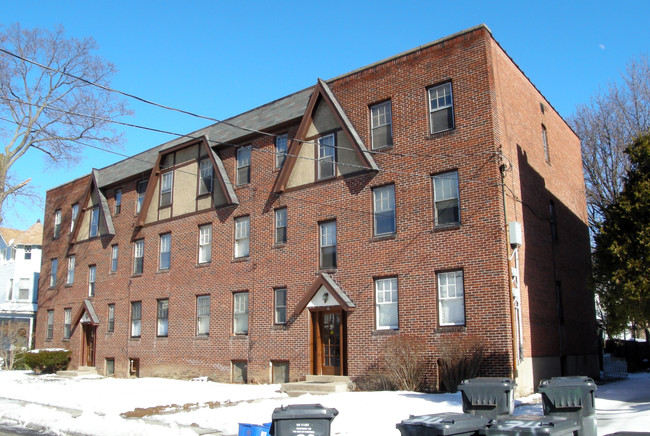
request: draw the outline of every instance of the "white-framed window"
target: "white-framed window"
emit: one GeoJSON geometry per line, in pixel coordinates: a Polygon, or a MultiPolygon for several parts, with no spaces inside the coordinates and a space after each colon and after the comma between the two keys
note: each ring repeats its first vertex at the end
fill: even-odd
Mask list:
{"type": "Polygon", "coordinates": [[[205,336],[209,335],[210,325],[210,295],[203,295],[201,296],[197,296],[197,335],[201,336],[205,336]]]}
{"type": "Polygon", "coordinates": [[[114,331],[115,319],[115,304],[109,304],[108,307],[107,332],[112,332],[114,331]]]}
{"type": "Polygon", "coordinates": [[[168,321],[169,299],[162,299],[157,301],[157,336],[162,337],[168,336],[168,321]]]}
{"type": "Polygon", "coordinates": [[[139,301],[131,303],[131,337],[141,337],[141,320],[142,312],[141,314],[142,303],[139,301]]]}
{"type": "Polygon", "coordinates": [[[143,204],[148,182],[148,180],[142,180],[144,181],[139,181],[136,188],[137,194],[136,209],[136,213],[139,214],[141,210],[143,204]]]}
{"type": "Polygon", "coordinates": [[[94,297],[95,293],[96,273],[96,266],[94,265],[90,265],[89,267],[88,282],[88,296],[90,297],[94,297]]]}
{"type": "Polygon", "coordinates": [[[54,310],[48,310],[47,313],[47,323],[46,336],[46,340],[50,341],[53,339],[54,321],[54,310]]]}
{"type": "Polygon", "coordinates": [[[69,339],[71,334],[71,321],[72,309],[70,308],[65,308],[64,311],[64,333],[63,335],[64,339],[69,339]]]}
{"type": "Polygon", "coordinates": [[[237,149],[236,162],[237,167],[236,182],[237,185],[244,185],[250,183],[251,154],[252,147],[249,145],[237,149]]]}
{"type": "Polygon", "coordinates": [[[110,271],[112,272],[116,272],[118,267],[118,245],[116,244],[111,246],[111,267],[110,271]]]}
{"type": "Polygon", "coordinates": [[[543,149],[546,162],[550,162],[550,158],[548,142],[548,138],[546,126],[543,124],[541,125],[542,133],[543,149]]]}
{"type": "Polygon", "coordinates": [[[159,260],[159,270],[167,270],[170,268],[171,252],[171,233],[168,233],[160,235],[159,260]]]}
{"type": "Polygon", "coordinates": [[[199,263],[207,263],[211,262],[212,240],[212,224],[207,224],[199,226],[199,251],[198,255],[199,259],[199,263]]]}
{"type": "Polygon", "coordinates": [[[114,215],[119,215],[121,211],[122,193],[122,189],[117,189],[115,192],[115,200],[114,211],[114,215]]]}
{"type": "Polygon", "coordinates": [[[74,283],[75,261],[76,259],[74,255],[72,255],[68,257],[68,267],[67,272],[66,285],[71,285],[74,283]]]}
{"type": "Polygon", "coordinates": [[[249,296],[248,292],[239,292],[233,294],[233,312],[234,318],[233,322],[234,328],[233,327],[234,334],[248,334],[248,312],[249,296]]]}
{"type": "Polygon", "coordinates": [[[28,278],[20,278],[19,281],[18,299],[21,300],[29,300],[30,298],[30,279],[28,278]]]}
{"type": "Polygon", "coordinates": [[[245,257],[249,256],[250,244],[250,216],[243,216],[235,219],[235,257],[238,258],[245,257]]]}
{"type": "Polygon", "coordinates": [[[384,278],[375,280],[376,317],[376,325],[378,330],[385,329],[397,329],[399,325],[398,322],[398,287],[397,278],[384,278]]]}
{"type": "Polygon", "coordinates": [[[134,261],[133,274],[142,274],[143,272],[144,245],[144,239],[141,239],[134,242],[134,261]]]}
{"type": "Polygon", "coordinates": [[[61,225],[61,209],[57,209],[55,212],[54,217],[54,223],[53,238],[57,239],[60,235],[61,225]]]}
{"type": "Polygon", "coordinates": [[[374,232],[375,236],[380,236],[394,234],[396,233],[395,193],[395,185],[387,185],[373,189],[373,204],[374,232]]]}
{"type": "Polygon", "coordinates": [[[214,173],[212,164],[209,158],[205,158],[200,161],[199,166],[199,195],[202,195],[210,193],[213,191],[213,185],[214,173]]]}
{"type": "Polygon", "coordinates": [[[89,237],[94,237],[98,235],[99,227],[99,206],[93,206],[91,210],[91,215],[89,233],[89,237]]]}
{"type": "Polygon", "coordinates": [[[287,318],[287,290],[284,288],[279,288],[274,290],[274,324],[286,324],[287,318]]]}
{"type": "Polygon", "coordinates": [[[78,215],[79,209],[79,205],[80,204],[76,203],[71,205],[71,223],[70,230],[71,234],[74,229],[75,223],[78,215]]]}
{"type": "Polygon", "coordinates": [[[370,109],[371,115],[372,149],[378,149],[393,145],[392,126],[392,115],[391,104],[390,100],[371,106],[370,109]]]}
{"type": "Polygon", "coordinates": [[[276,169],[282,168],[286,159],[287,154],[288,150],[288,134],[283,134],[285,135],[280,135],[275,138],[276,157],[275,161],[275,165],[276,169]]]}
{"type": "Polygon", "coordinates": [[[25,245],[24,248],[24,259],[27,260],[31,260],[32,252],[32,246],[30,245],[25,245]]]}
{"type": "Polygon", "coordinates": [[[450,325],[465,325],[465,319],[464,293],[463,274],[463,270],[439,273],[437,275],[439,306],[439,322],[441,326],[450,325]]]}
{"type": "Polygon", "coordinates": [[[433,181],[434,199],[434,211],[435,225],[440,226],[451,225],[460,223],[460,210],[458,180],[458,171],[453,171],[432,176],[433,181]]]}
{"type": "Polygon", "coordinates": [[[160,207],[164,207],[168,206],[172,204],[173,178],[173,171],[169,171],[161,174],[160,191],[160,207]]]}
{"type": "Polygon", "coordinates": [[[430,124],[431,134],[455,128],[454,127],[454,116],[452,90],[451,81],[428,89],[430,118],[430,124]]]}
{"type": "Polygon", "coordinates": [[[285,244],[287,241],[287,209],[285,208],[275,209],[275,234],[274,236],[275,244],[285,244]]]}
{"type": "Polygon", "coordinates": [[[335,139],[334,134],[329,134],[317,139],[318,150],[317,175],[318,180],[330,178],[334,177],[336,174],[336,162],[335,139]]]}
{"type": "Polygon", "coordinates": [[[336,226],[336,221],[319,222],[320,255],[320,269],[329,269],[337,267],[337,249],[336,226]]]}
{"type": "Polygon", "coordinates": [[[52,287],[56,286],[57,275],[58,265],[58,259],[51,259],[51,266],[50,283],[50,287],[52,287]]]}

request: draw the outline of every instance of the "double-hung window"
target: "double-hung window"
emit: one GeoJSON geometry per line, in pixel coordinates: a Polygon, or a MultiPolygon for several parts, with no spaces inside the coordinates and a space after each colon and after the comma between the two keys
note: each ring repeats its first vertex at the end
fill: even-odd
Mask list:
{"type": "Polygon", "coordinates": [[[51,266],[50,283],[50,287],[54,287],[56,285],[56,281],[58,266],[58,259],[51,259],[51,266]]]}
{"type": "Polygon", "coordinates": [[[28,278],[20,278],[19,283],[18,299],[21,300],[28,300],[30,296],[30,279],[28,278]]]}
{"type": "Polygon", "coordinates": [[[199,226],[199,263],[207,263],[211,262],[212,240],[212,225],[210,224],[199,226]]]}
{"type": "Polygon", "coordinates": [[[71,221],[70,231],[71,233],[74,229],[75,223],[78,215],[79,207],[79,205],[80,204],[76,203],[71,206],[71,221]]]}
{"type": "Polygon", "coordinates": [[[108,306],[108,310],[107,331],[109,332],[113,332],[114,330],[115,318],[115,304],[109,304],[108,306]]]}
{"type": "Polygon", "coordinates": [[[30,245],[25,245],[24,248],[24,259],[27,260],[31,260],[32,248],[32,246],[30,245]]]}
{"type": "Polygon", "coordinates": [[[452,87],[450,82],[437,86],[428,89],[430,118],[430,124],[431,134],[455,128],[454,127],[454,115],[453,106],[452,87]]]}
{"type": "Polygon", "coordinates": [[[437,274],[439,304],[439,322],[441,326],[448,325],[465,325],[465,319],[464,294],[463,275],[463,271],[451,271],[437,274]]]}
{"type": "Polygon", "coordinates": [[[168,336],[168,319],[169,299],[163,299],[157,301],[157,336],[162,337],[168,336]]]}
{"type": "Polygon", "coordinates": [[[143,204],[146,191],[148,182],[149,181],[145,180],[143,181],[138,181],[136,189],[137,193],[136,212],[136,213],[140,213],[143,204]]]}
{"type": "Polygon", "coordinates": [[[287,290],[283,288],[279,288],[274,290],[274,314],[274,324],[286,324],[287,307],[287,290]]]}
{"type": "Polygon", "coordinates": [[[94,265],[90,265],[89,267],[88,284],[88,296],[90,297],[94,297],[95,293],[96,273],[96,266],[94,265]]]}
{"type": "Polygon", "coordinates": [[[61,224],[61,211],[62,210],[58,209],[55,212],[54,219],[54,223],[53,238],[55,239],[59,237],[60,236],[61,224]]]}
{"type": "Polygon", "coordinates": [[[94,237],[98,235],[99,227],[99,206],[93,206],[91,210],[91,215],[89,233],[89,237],[94,237]]]}
{"type": "Polygon", "coordinates": [[[211,193],[213,189],[213,173],[214,175],[212,164],[209,158],[205,158],[200,161],[199,166],[199,195],[202,195],[211,193]]]}
{"type": "Polygon", "coordinates": [[[74,255],[72,255],[68,257],[68,267],[67,272],[66,285],[71,285],[74,283],[75,261],[76,260],[74,255]]]}
{"type": "Polygon", "coordinates": [[[142,274],[143,272],[144,245],[144,239],[141,239],[134,242],[134,261],[133,274],[142,274]]]}
{"type": "Polygon", "coordinates": [[[286,159],[288,148],[288,134],[283,134],[285,135],[280,135],[275,138],[276,157],[275,161],[275,165],[276,169],[281,169],[286,159]]]}
{"type": "Polygon", "coordinates": [[[170,268],[171,252],[171,233],[168,233],[160,235],[160,242],[159,265],[159,270],[167,270],[170,268]]]}
{"type": "Polygon", "coordinates": [[[142,304],[139,300],[138,302],[131,302],[131,337],[141,337],[141,308],[142,304]]]}
{"type": "Polygon", "coordinates": [[[47,313],[47,323],[46,336],[46,340],[52,341],[51,340],[53,339],[54,317],[54,310],[48,310],[47,313]]]}
{"type": "Polygon", "coordinates": [[[458,177],[457,171],[453,171],[446,173],[440,174],[433,176],[434,194],[434,209],[435,225],[440,226],[451,225],[460,223],[460,205],[459,200],[458,177]]]}
{"type": "Polygon", "coordinates": [[[172,201],[173,174],[173,171],[169,171],[161,174],[160,193],[160,207],[165,207],[171,205],[172,201]]]}
{"type": "Polygon", "coordinates": [[[275,244],[283,244],[287,242],[287,209],[285,208],[275,209],[275,244]]]}
{"type": "Polygon", "coordinates": [[[205,336],[209,335],[210,325],[210,295],[204,295],[202,296],[197,296],[197,335],[201,336],[205,336]]]}
{"type": "Polygon", "coordinates": [[[318,150],[317,175],[318,180],[330,178],[334,177],[336,174],[336,163],[335,140],[334,134],[330,134],[317,139],[318,150]]]}
{"type": "Polygon", "coordinates": [[[234,334],[248,334],[248,310],[249,296],[248,292],[239,292],[234,294],[233,306],[234,322],[233,321],[234,329],[234,334]]]}
{"type": "Polygon", "coordinates": [[[115,198],[114,215],[119,215],[121,211],[122,194],[122,190],[118,188],[115,192],[115,198]]]}
{"type": "Polygon", "coordinates": [[[71,308],[68,308],[64,309],[64,333],[63,335],[64,339],[69,339],[71,334],[71,314],[72,310],[71,308]]]}
{"type": "Polygon", "coordinates": [[[374,232],[375,236],[379,236],[395,234],[396,230],[395,197],[395,185],[387,185],[373,189],[373,205],[374,227],[374,232]]]}
{"type": "Polygon", "coordinates": [[[250,183],[251,154],[252,146],[245,146],[237,149],[236,163],[237,165],[236,183],[238,186],[243,185],[250,183]]]}
{"type": "Polygon", "coordinates": [[[392,128],[392,121],[391,102],[389,101],[370,106],[371,116],[372,144],[372,149],[378,149],[393,145],[392,128]]]}
{"type": "Polygon", "coordinates": [[[336,226],[336,221],[327,221],[319,224],[320,250],[320,269],[327,269],[336,268],[337,264],[337,249],[336,226]]]}
{"type": "Polygon", "coordinates": [[[110,270],[111,272],[115,272],[117,271],[118,263],[118,245],[112,245],[111,248],[111,265],[110,270]]]}
{"type": "Polygon", "coordinates": [[[375,280],[376,306],[376,321],[377,329],[398,329],[398,289],[397,278],[384,278],[375,280]]]}
{"type": "Polygon", "coordinates": [[[235,219],[235,257],[240,258],[249,256],[250,240],[250,216],[243,216],[235,219]]]}

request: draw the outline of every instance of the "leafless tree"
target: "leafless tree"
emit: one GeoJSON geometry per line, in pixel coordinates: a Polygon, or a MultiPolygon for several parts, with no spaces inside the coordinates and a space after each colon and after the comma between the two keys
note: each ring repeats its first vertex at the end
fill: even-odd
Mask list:
{"type": "Polygon", "coordinates": [[[22,352],[28,348],[28,334],[29,322],[12,321],[4,320],[0,322],[0,369],[12,370],[18,362],[22,352]]]}
{"type": "Polygon", "coordinates": [[[5,145],[0,151],[0,224],[8,198],[14,200],[35,195],[29,190],[30,176],[24,174],[16,175],[10,168],[32,148],[41,151],[48,165],[67,166],[77,163],[83,153],[84,144],[101,145],[111,147],[119,143],[121,136],[111,128],[111,120],[129,113],[124,101],[106,89],[116,71],[114,65],[95,55],[96,43],[92,38],[83,39],[67,38],[62,27],[52,30],[36,29],[30,30],[24,29],[17,23],[5,29],[0,29],[0,139],[5,145]],[[95,83],[106,88],[96,87],[95,83]]]}
{"type": "Polygon", "coordinates": [[[581,140],[582,146],[583,166],[586,184],[588,209],[591,229],[595,231],[602,220],[604,210],[617,199],[623,187],[623,181],[629,167],[629,158],[623,151],[635,138],[648,132],[650,128],[650,68],[648,56],[646,55],[631,60],[621,74],[621,81],[610,84],[605,91],[601,91],[593,97],[589,103],[577,107],[576,112],[568,121],[581,140]]]}

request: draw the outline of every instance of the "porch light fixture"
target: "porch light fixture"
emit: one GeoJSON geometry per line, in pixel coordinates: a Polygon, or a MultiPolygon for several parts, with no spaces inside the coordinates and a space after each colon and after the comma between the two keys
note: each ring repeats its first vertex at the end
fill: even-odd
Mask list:
{"type": "Polygon", "coordinates": [[[329,293],[328,292],[324,292],[326,293],[323,293],[322,297],[323,301],[323,303],[327,303],[327,301],[329,297],[329,293]]]}

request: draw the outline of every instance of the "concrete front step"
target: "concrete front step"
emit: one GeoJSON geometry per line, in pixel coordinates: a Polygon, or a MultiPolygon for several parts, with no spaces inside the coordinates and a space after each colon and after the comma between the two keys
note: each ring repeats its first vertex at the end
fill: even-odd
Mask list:
{"type": "Polygon", "coordinates": [[[291,396],[296,396],[304,394],[325,394],[341,392],[348,392],[352,384],[351,380],[345,376],[325,376],[307,375],[305,381],[288,383],[281,384],[281,390],[291,396]]]}
{"type": "Polygon", "coordinates": [[[89,375],[98,375],[97,371],[95,367],[81,366],[74,370],[57,371],[57,375],[61,377],[73,377],[89,375]]]}

